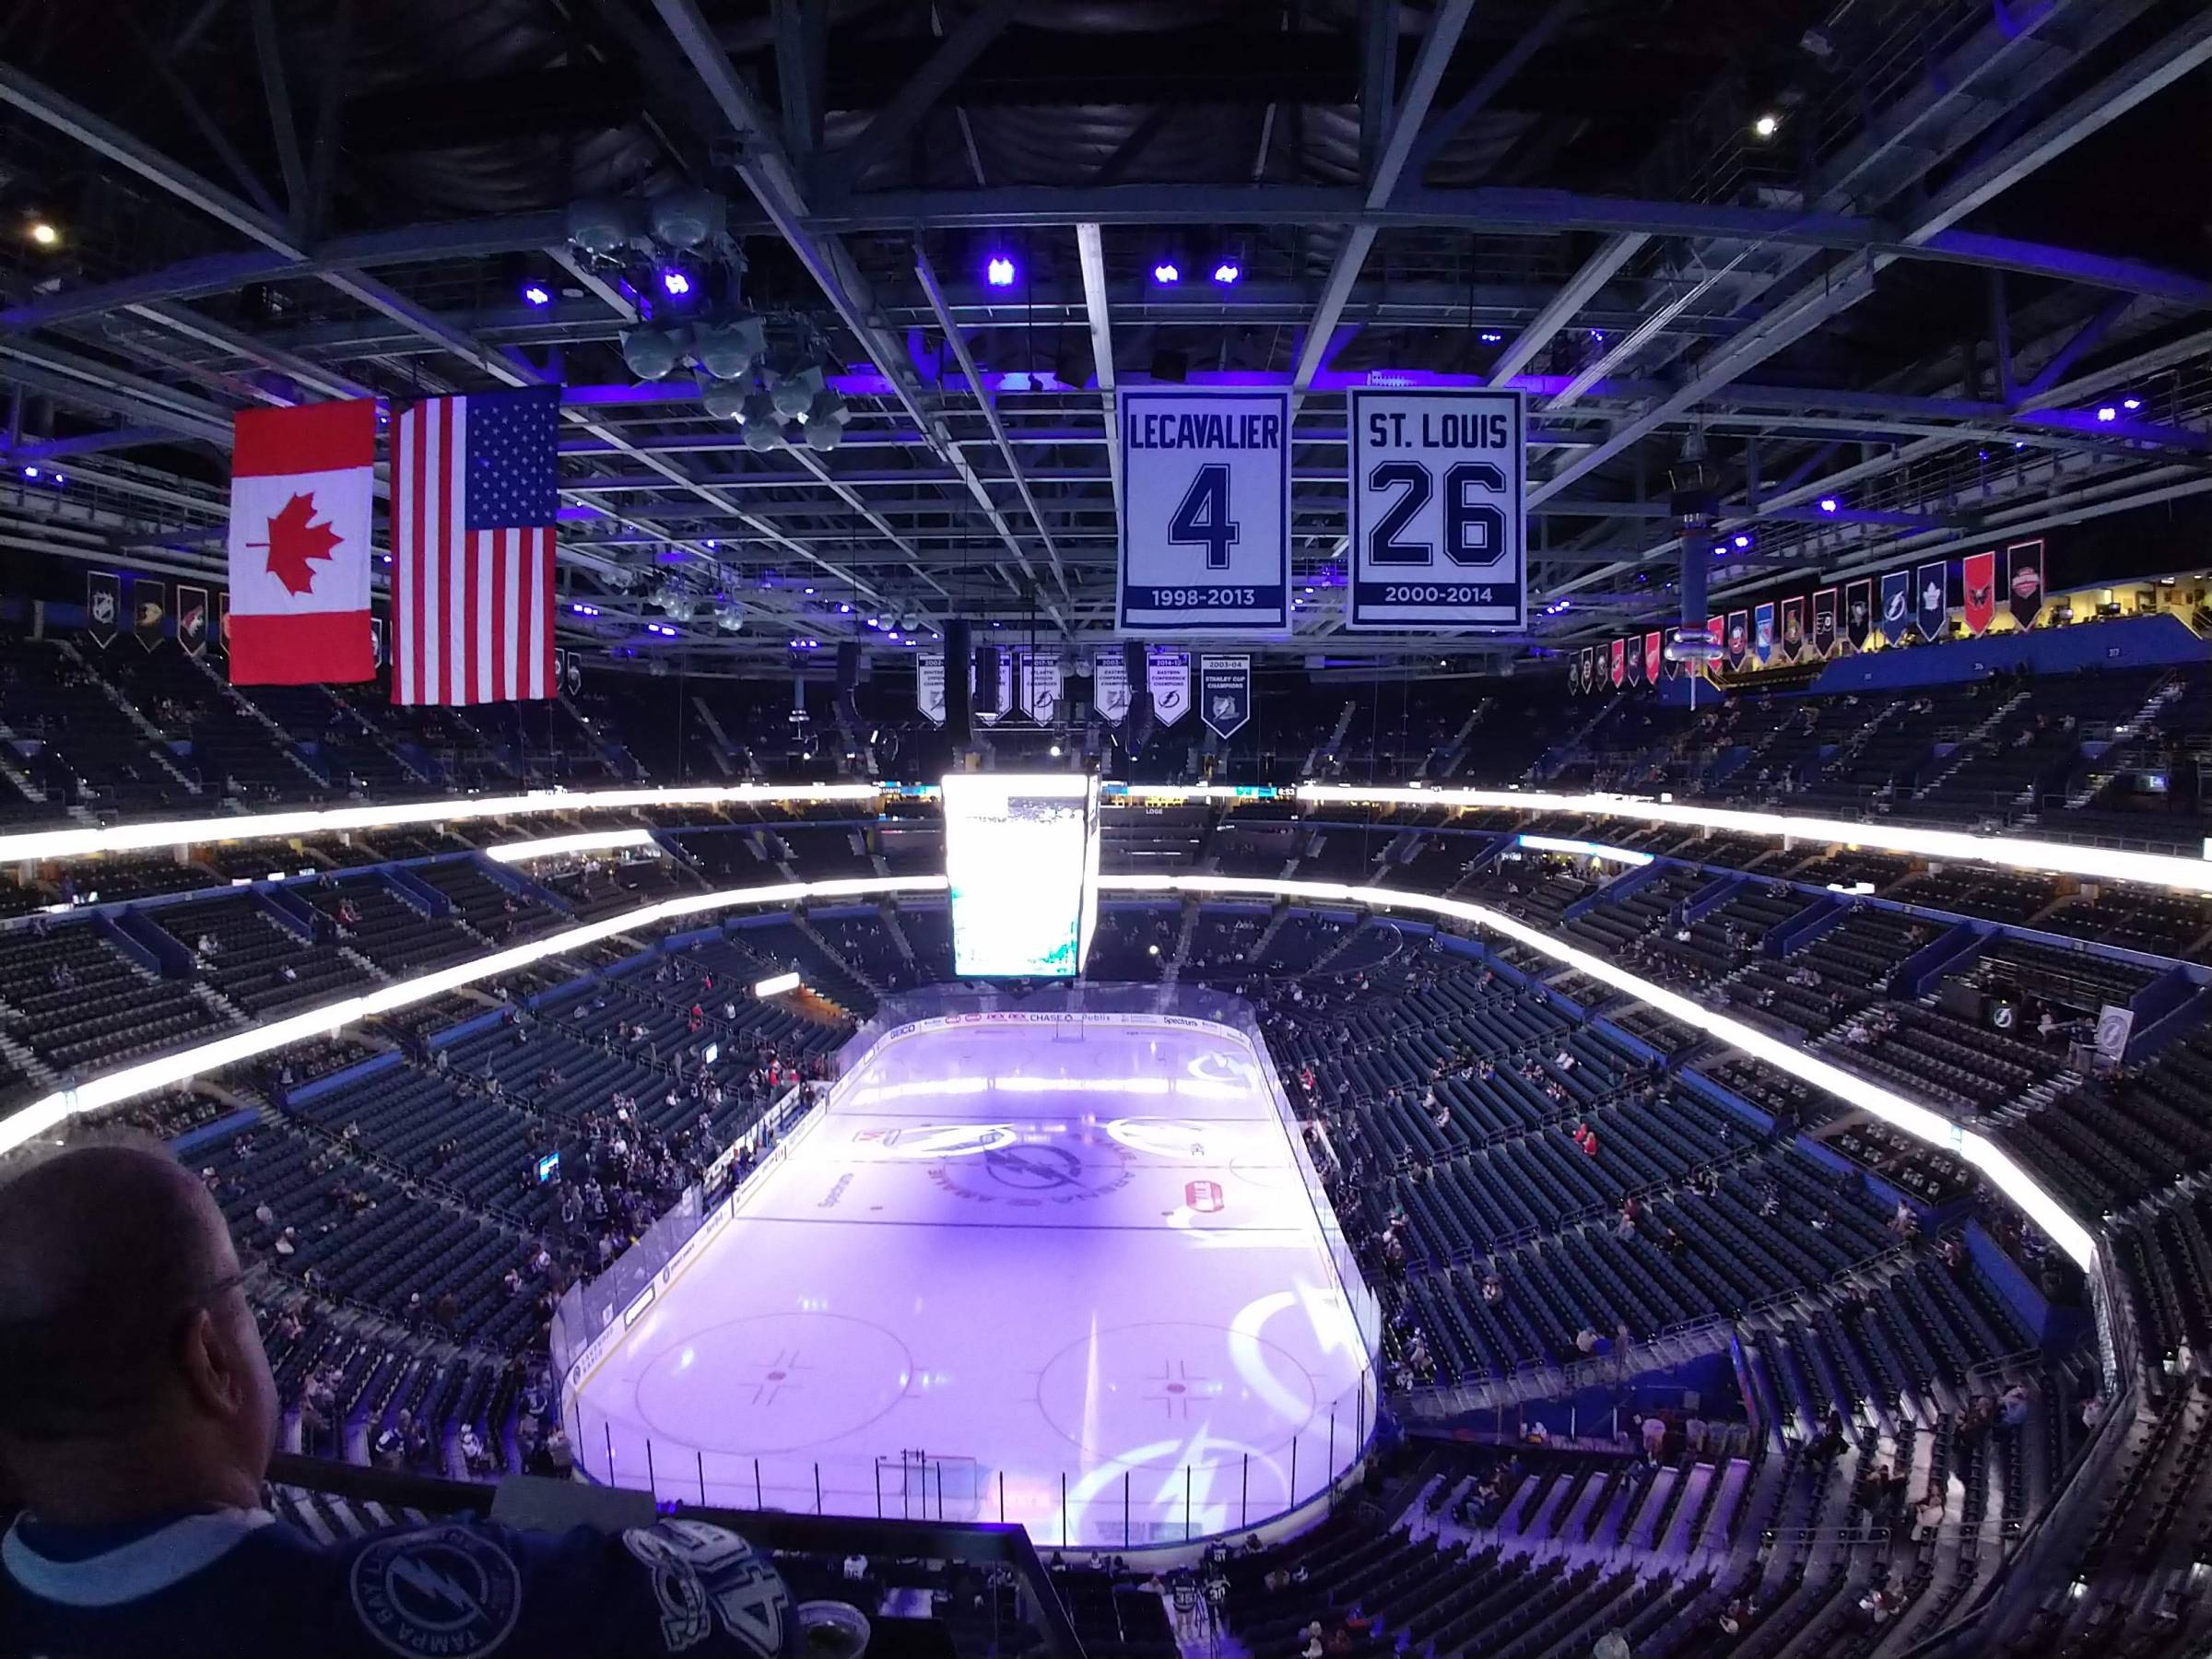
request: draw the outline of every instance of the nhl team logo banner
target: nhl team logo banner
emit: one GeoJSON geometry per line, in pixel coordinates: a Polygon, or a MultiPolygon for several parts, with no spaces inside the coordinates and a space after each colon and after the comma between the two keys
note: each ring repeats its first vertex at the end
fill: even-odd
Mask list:
{"type": "Polygon", "coordinates": [[[1731,666],[1740,668],[1746,659],[1748,649],[1747,612],[1740,610],[1727,614],[1726,655],[1731,666]]]}
{"type": "Polygon", "coordinates": [[[571,698],[581,694],[583,683],[582,662],[582,655],[581,652],[571,651],[568,661],[565,682],[566,689],[571,698]]]}
{"type": "Polygon", "coordinates": [[[1065,688],[1063,661],[1059,651],[1026,652],[1022,653],[1020,693],[1022,710],[1040,725],[1049,724],[1055,719],[1065,688]]]}
{"type": "Polygon", "coordinates": [[[1128,677],[1126,657],[1121,647],[1103,647],[1093,653],[1094,706],[1100,717],[1117,726],[1126,719],[1132,705],[1132,691],[1128,677]]]}
{"type": "Polygon", "coordinates": [[[1940,635],[1947,617],[1947,569],[1943,561],[1919,565],[1913,578],[1915,603],[1914,626],[1924,639],[1933,641],[1940,635]]]}
{"type": "Polygon", "coordinates": [[[1996,615],[1996,553],[1993,550],[1967,556],[1962,561],[1962,613],[1970,633],[1979,635],[1986,629],[1996,615]]]}
{"type": "Polygon", "coordinates": [[[210,610],[208,591],[205,588],[180,584],[176,591],[176,635],[179,645],[189,655],[197,659],[206,653],[210,610]]]}
{"type": "Polygon", "coordinates": [[[150,652],[159,643],[164,635],[168,619],[168,590],[165,582],[134,576],[131,585],[134,633],[144,649],[150,652]]]}
{"type": "Polygon", "coordinates": [[[1832,587],[1815,592],[1812,602],[1813,618],[1811,641],[1813,650],[1823,661],[1832,655],[1837,645],[1838,590],[1832,587]]]}
{"type": "Polygon", "coordinates": [[[1627,677],[1625,641],[1617,639],[1609,644],[1609,682],[1617,689],[1622,687],[1627,677]]]}
{"type": "Polygon", "coordinates": [[[1647,684],[1654,687],[1658,684],[1662,671],[1663,651],[1663,634],[1658,631],[1649,631],[1643,638],[1644,677],[1647,684]]]}
{"type": "Polygon", "coordinates": [[[1849,584],[1845,590],[1845,641],[1852,650],[1865,650],[1871,646],[1878,633],[1873,610],[1873,594],[1871,579],[1864,579],[1849,584]]]}
{"type": "Polygon", "coordinates": [[[112,643],[118,628],[122,606],[120,580],[114,573],[94,572],[87,576],[87,633],[102,650],[112,643]]]}
{"type": "Polygon", "coordinates": [[[1881,579],[1879,629],[1884,639],[1893,644],[1901,641],[1908,629],[1912,616],[1911,572],[1901,570],[1885,574],[1881,579]]]}
{"type": "Polygon", "coordinates": [[[1781,607],[1782,625],[1781,655],[1783,662],[1794,662],[1802,655],[1806,641],[1804,619],[1804,601],[1801,595],[1785,601],[1781,607]]]}
{"type": "Polygon", "coordinates": [[[1188,651],[1164,647],[1150,647],[1147,651],[1146,668],[1147,690],[1158,724],[1164,726],[1175,726],[1190,710],[1192,658],[1188,651]]]}
{"type": "Polygon", "coordinates": [[[1232,736],[1249,722],[1252,700],[1251,657],[1244,655],[1207,655],[1200,659],[1200,677],[1203,722],[1207,728],[1225,740],[1232,736]]]}
{"type": "MultiPolygon", "coordinates": [[[[387,660],[385,652],[386,644],[384,618],[371,616],[371,661],[376,667],[382,668],[387,660]]],[[[555,653],[557,675],[567,653],[558,650],[555,653]]]]}
{"type": "Polygon", "coordinates": [[[214,638],[215,649],[228,657],[230,642],[230,614],[229,596],[228,591],[218,594],[217,603],[217,622],[214,638]]]}
{"type": "Polygon", "coordinates": [[[1771,602],[1759,605],[1754,611],[1753,652],[1758,662],[1763,665],[1771,660],[1775,644],[1775,606],[1771,602]]]}
{"type": "Polygon", "coordinates": [[[1726,655],[1727,622],[1724,616],[1713,616],[1709,618],[1706,625],[1708,636],[1713,647],[1714,654],[1700,666],[1709,678],[1716,677],[1726,655]]]}
{"type": "Polygon", "coordinates": [[[1596,683],[1595,652],[1594,647],[1586,646],[1581,650],[1579,661],[1579,680],[1576,688],[1585,695],[1594,691],[1596,683]]]}
{"type": "Polygon", "coordinates": [[[2012,545],[2006,548],[2008,606],[2017,624],[2023,629],[2031,628],[2038,618],[2045,597],[2044,545],[2040,539],[2012,545]]]}
{"type": "Polygon", "coordinates": [[[1669,681],[1676,679],[1682,671],[1682,665],[1673,656],[1665,653],[1664,649],[1665,633],[1653,637],[1661,641],[1661,648],[1663,662],[1663,671],[1665,678],[1669,681]]]}
{"type": "Polygon", "coordinates": [[[1639,686],[1642,680],[1642,657],[1640,639],[1630,638],[1623,642],[1627,683],[1631,687],[1639,686]]]}
{"type": "Polygon", "coordinates": [[[922,653],[916,659],[916,690],[917,712],[932,725],[943,725],[946,716],[946,660],[943,652],[922,653]]]}

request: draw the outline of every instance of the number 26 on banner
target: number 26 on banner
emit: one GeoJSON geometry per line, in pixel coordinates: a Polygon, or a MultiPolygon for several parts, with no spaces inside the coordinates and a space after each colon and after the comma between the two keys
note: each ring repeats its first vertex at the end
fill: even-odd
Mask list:
{"type": "Polygon", "coordinates": [[[1355,390],[1349,394],[1351,578],[1347,585],[1347,628],[1516,628],[1525,625],[1525,557],[1523,526],[1523,409],[1518,393],[1485,391],[1415,393],[1355,390]]]}

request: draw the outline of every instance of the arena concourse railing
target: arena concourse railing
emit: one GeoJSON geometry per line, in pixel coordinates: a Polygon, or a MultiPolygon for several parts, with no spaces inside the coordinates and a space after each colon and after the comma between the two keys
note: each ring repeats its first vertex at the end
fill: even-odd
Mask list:
{"type": "Polygon", "coordinates": [[[1334,1499],[1339,1486],[1359,1469],[1376,1427],[1375,1364],[1382,1335],[1382,1309],[1343,1232],[1250,1007],[1239,999],[1198,987],[1059,984],[1026,994],[964,987],[920,991],[890,999],[839,1050],[828,1091],[725,1197],[694,1186],[602,1276],[563,1296],[551,1324],[553,1371],[578,1469],[587,1479],[673,1500],[744,1510],[951,1522],[1025,1523],[1043,1545],[1129,1550],[1266,1529],[1334,1499]],[[883,1046],[927,1030],[1000,1022],[1080,1024],[1090,1020],[1210,1027],[1234,1033],[1254,1056],[1359,1344],[1357,1382],[1335,1399],[1315,1405],[1305,1429],[1277,1452],[1169,1468],[1098,1461],[1056,1471],[1040,1494],[1035,1469],[1008,1474],[970,1458],[946,1458],[903,1450],[735,1453],[672,1448],[592,1407],[582,1396],[589,1379],[687,1266],[738,1217],[767,1175],[819,1128],[883,1046]]]}

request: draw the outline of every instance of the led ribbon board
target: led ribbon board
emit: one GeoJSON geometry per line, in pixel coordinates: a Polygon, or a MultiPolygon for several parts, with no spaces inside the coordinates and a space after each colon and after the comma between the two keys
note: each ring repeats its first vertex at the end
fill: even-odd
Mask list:
{"type": "Polygon", "coordinates": [[[1066,978],[1078,973],[1096,921],[1099,817],[1095,782],[1087,775],[967,773],[947,775],[942,783],[956,973],[961,977],[1066,978]]]}

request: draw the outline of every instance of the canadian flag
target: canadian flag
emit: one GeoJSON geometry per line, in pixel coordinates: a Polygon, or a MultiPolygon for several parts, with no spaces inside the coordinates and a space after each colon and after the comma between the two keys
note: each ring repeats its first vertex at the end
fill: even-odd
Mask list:
{"type": "Polygon", "coordinates": [[[229,537],[230,673],[236,685],[369,681],[375,674],[370,601],[372,480],[376,437],[375,405],[367,399],[241,412],[236,418],[229,537]]]}

